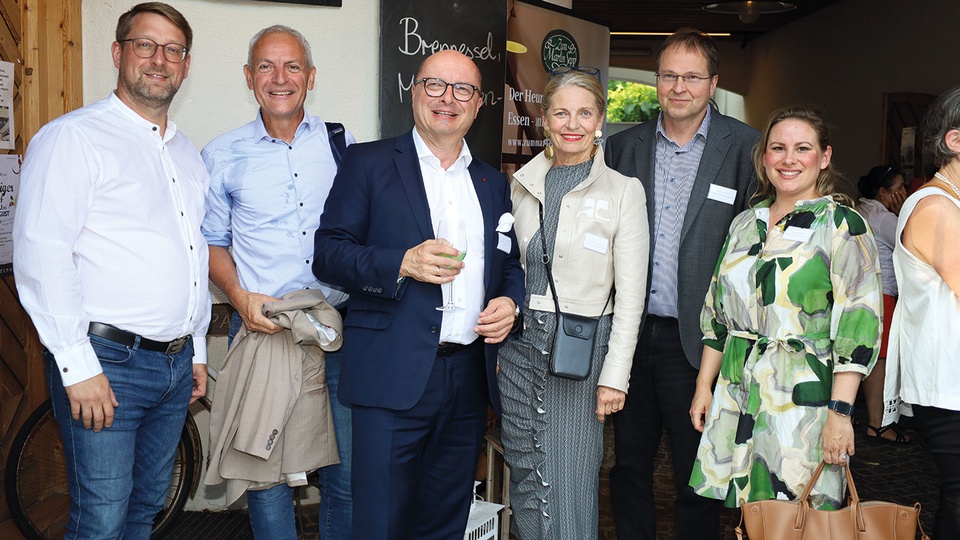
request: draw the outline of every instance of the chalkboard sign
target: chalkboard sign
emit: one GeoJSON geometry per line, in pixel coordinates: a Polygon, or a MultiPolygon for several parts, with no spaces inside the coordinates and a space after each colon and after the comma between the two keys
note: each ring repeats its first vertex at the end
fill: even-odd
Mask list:
{"type": "Polygon", "coordinates": [[[503,103],[507,14],[507,0],[390,0],[381,2],[381,84],[380,95],[381,137],[391,137],[401,135],[413,127],[411,92],[416,73],[422,61],[435,52],[446,49],[459,50],[475,61],[481,71],[483,106],[466,138],[472,154],[495,168],[500,167],[503,120],[503,103]]]}

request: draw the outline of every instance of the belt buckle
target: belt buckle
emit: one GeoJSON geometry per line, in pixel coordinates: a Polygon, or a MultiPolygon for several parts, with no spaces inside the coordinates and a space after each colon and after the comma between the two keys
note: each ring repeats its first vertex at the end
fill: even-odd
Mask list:
{"type": "Polygon", "coordinates": [[[190,336],[185,336],[169,342],[167,348],[165,352],[166,355],[172,355],[177,354],[183,349],[187,342],[190,336]]]}

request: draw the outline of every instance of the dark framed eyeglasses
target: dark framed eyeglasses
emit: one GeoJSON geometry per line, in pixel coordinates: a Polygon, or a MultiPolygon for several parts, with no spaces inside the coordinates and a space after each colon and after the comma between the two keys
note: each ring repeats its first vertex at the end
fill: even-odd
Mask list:
{"type": "Polygon", "coordinates": [[[584,73],[596,77],[599,81],[600,77],[600,71],[598,68],[589,66],[561,66],[548,71],[548,79],[574,71],[584,73]]]}
{"type": "Polygon", "coordinates": [[[687,86],[696,86],[712,78],[712,76],[704,76],[693,74],[685,75],[681,75],[674,73],[664,73],[656,72],[655,75],[658,80],[659,81],[669,85],[676,84],[677,80],[682,80],[687,86]]]}
{"type": "Polygon", "coordinates": [[[175,43],[159,44],[152,40],[147,38],[128,38],[130,39],[119,40],[118,43],[131,42],[133,52],[137,56],[143,58],[152,58],[156,53],[158,47],[162,47],[164,58],[171,63],[180,63],[184,61],[188,53],[187,47],[175,43]]]}
{"type": "Polygon", "coordinates": [[[453,97],[458,101],[465,102],[470,101],[479,90],[477,86],[464,82],[450,83],[438,78],[429,78],[425,77],[415,81],[413,85],[422,84],[426,94],[431,97],[440,97],[444,95],[448,87],[452,87],[453,91],[453,97]]]}

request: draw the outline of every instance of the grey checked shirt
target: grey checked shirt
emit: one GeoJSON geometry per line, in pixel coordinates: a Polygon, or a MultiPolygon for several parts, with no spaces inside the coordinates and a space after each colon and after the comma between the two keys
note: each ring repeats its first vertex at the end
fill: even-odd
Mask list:
{"type": "Polygon", "coordinates": [[[680,146],[669,138],[663,129],[661,113],[657,123],[656,157],[654,183],[655,187],[655,204],[653,228],[651,235],[653,254],[651,271],[651,282],[648,311],[656,316],[678,318],[677,300],[678,266],[678,257],[681,233],[686,210],[704,149],[711,118],[711,106],[708,106],[706,115],[695,135],[686,145],[680,146]]]}

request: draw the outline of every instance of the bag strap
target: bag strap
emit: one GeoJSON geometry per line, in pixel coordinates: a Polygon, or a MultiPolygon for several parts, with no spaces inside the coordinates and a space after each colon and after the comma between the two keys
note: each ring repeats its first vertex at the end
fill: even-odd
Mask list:
{"type": "Polygon", "coordinates": [[[921,520],[920,519],[921,506],[919,502],[916,502],[914,506],[917,512],[917,523],[920,530],[921,536],[921,540],[930,540],[930,538],[923,529],[921,520]]]}
{"type": "MultiPolygon", "coordinates": [[[[545,235],[544,230],[544,209],[542,203],[538,199],[540,228],[539,231],[541,239],[542,261],[546,269],[548,278],[548,284],[552,294],[558,316],[557,321],[559,325],[559,315],[561,312],[559,305],[558,296],[554,284],[551,267],[550,257],[547,252],[545,235]]],[[[614,289],[612,288],[599,316],[602,317],[613,294],[614,289]]]]}
{"type": "Polygon", "coordinates": [[[325,125],[328,132],[328,137],[332,155],[338,168],[343,154],[346,148],[345,131],[343,124],[334,122],[325,122],[325,125]]]}
{"type": "Polygon", "coordinates": [[[812,476],[812,477],[802,493],[798,501],[806,502],[811,492],[813,487],[820,475],[825,465],[825,461],[821,461],[812,476]]]}

